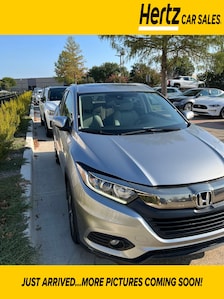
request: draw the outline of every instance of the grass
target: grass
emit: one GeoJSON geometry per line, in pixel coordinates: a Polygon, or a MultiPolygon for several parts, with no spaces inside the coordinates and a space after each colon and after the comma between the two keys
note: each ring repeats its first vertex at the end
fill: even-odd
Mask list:
{"type": "Polygon", "coordinates": [[[25,147],[25,138],[29,122],[29,118],[24,118],[22,121],[20,126],[15,135],[12,148],[5,159],[0,162],[0,265],[10,265],[35,264],[36,254],[35,249],[31,246],[29,238],[23,233],[27,227],[27,219],[25,219],[25,213],[29,207],[26,199],[24,196],[24,183],[20,173],[20,169],[23,163],[24,163],[23,154],[25,147]]]}

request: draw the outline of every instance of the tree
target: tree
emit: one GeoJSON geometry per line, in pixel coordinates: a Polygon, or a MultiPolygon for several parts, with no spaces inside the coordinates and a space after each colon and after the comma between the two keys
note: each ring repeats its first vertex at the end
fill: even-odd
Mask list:
{"type": "Polygon", "coordinates": [[[89,70],[88,75],[89,76],[93,78],[94,78],[95,82],[105,82],[109,80],[110,83],[113,77],[117,82],[117,78],[115,79],[116,75],[117,77],[119,76],[123,78],[126,77],[128,77],[128,72],[126,68],[124,67],[119,68],[121,67],[116,63],[106,62],[99,66],[94,66],[89,70]]]}
{"type": "Polygon", "coordinates": [[[206,85],[209,87],[214,87],[222,89],[224,89],[224,53],[222,49],[218,50],[220,51],[211,54],[210,57],[209,63],[207,64],[207,68],[206,72],[201,74],[200,76],[200,80],[202,80],[206,81],[206,85]]]}
{"type": "Polygon", "coordinates": [[[214,36],[180,35],[161,35],[163,36],[155,35],[144,36],[138,35],[127,35],[123,36],[111,35],[101,35],[100,38],[110,40],[111,46],[119,51],[121,48],[124,49],[126,53],[128,52],[129,59],[138,56],[143,61],[147,60],[148,66],[152,61],[155,63],[160,63],[161,73],[161,80],[162,92],[166,95],[167,84],[168,60],[174,57],[181,57],[185,55],[189,56],[192,60],[194,59],[195,61],[200,60],[207,58],[207,54],[209,50],[211,45],[223,44],[224,37],[222,38],[214,36]]]}
{"type": "Polygon", "coordinates": [[[10,87],[16,86],[16,82],[13,78],[7,77],[5,77],[1,79],[0,82],[0,89],[9,90],[12,88],[10,87]]]}
{"type": "Polygon", "coordinates": [[[195,69],[194,65],[193,64],[190,60],[188,56],[185,55],[181,57],[175,57],[168,60],[168,76],[172,78],[173,77],[179,76],[182,75],[186,75],[190,76],[194,73],[195,69]]]}
{"type": "Polygon", "coordinates": [[[214,72],[216,74],[220,74],[224,72],[224,52],[222,51],[221,51],[211,54],[211,59],[210,70],[214,72]]]}
{"type": "Polygon", "coordinates": [[[209,71],[202,74],[199,77],[200,80],[202,80],[206,81],[206,86],[209,87],[219,88],[223,90],[224,88],[224,71],[221,73],[216,73],[209,71]]]}
{"type": "Polygon", "coordinates": [[[77,83],[82,80],[83,76],[84,78],[86,68],[84,66],[84,59],[79,46],[71,36],[67,38],[67,41],[64,49],[59,56],[58,60],[55,64],[55,71],[57,78],[59,82],[63,82],[65,85],[69,85],[73,83],[77,83]]]}
{"type": "Polygon", "coordinates": [[[160,84],[160,74],[153,69],[152,69],[148,66],[146,64],[140,63],[135,63],[132,67],[132,68],[130,72],[130,80],[134,82],[145,83],[147,83],[151,86],[156,86],[156,85],[160,84]],[[148,83],[147,81],[147,79],[149,79],[148,83]]]}
{"type": "Polygon", "coordinates": [[[112,75],[108,77],[105,81],[105,82],[110,83],[127,83],[128,81],[128,77],[124,76],[121,74],[112,74],[112,75]]]}

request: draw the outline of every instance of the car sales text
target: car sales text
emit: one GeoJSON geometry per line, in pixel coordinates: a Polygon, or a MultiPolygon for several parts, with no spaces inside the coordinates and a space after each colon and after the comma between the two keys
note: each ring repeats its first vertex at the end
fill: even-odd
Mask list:
{"type": "Polygon", "coordinates": [[[186,14],[181,12],[181,7],[173,7],[170,3],[163,7],[159,8],[151,4],[147,4],[141,3],[140,15],[139,24],[150,25],[176,25],[180,24],[180,23],[184,25],[188,24],[195,25],[197,24],[202,25],[215,25],[221,23],[221,15],[216,13],[210,14],[193,14],[195,13],[190,14],[186,14]]]}

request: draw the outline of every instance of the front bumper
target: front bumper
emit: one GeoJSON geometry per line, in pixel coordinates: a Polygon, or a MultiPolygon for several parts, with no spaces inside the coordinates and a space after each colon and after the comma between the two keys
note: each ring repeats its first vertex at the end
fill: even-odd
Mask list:
{"type": "MultiPolygon", "coordinates": [[[[141,262],[150,257],[167,256],[187,254],[203,251],[209,247],[224,242],[224,203],[219,201],[217,211],[221,216],[220,223],[214,229],[200,230],[200,222],[206,221],[205,216],[209,218],[211,213],[215,219],[216,208],[207,209],[206,212],[198,212],[193,209],[167,210],[160,210],[147,206],[139,199],[128,205],[119,204],[96,193],[88,188],[79,177],[73,176],[72,184],[73,196],[76,200],[75,202],[78,218],[78,224],[81,242],[83,243],[91,250],[116,259],[126,261],[133,263],[141,262]],[[172,233],[168,235],[160,230],[159,224],[159,220],[164,221],[166,228],[170,220],[172,233]],[[190,230],[190,233],[182,233],[183,228],[175,235],[175,225],[182,226],[182,220],[187,222],[186,230],[190,230]],[[197,229],[194,229],[194,220],[198,220],[197,229]]],[[[212,223],[208,221],[208,226],[212,223]]]]}
{"type": "Polygon", "coordinates": [[[214,116],[219,116],[220,114],[220,109],[212,108],[214,109],[203,109],[193,108],[193,112],[203,115],[214,116]]]}
{"type": "Polygon", "coordinates": [[[49,115],[45,116],[46,123],[48,130],[52,130],[52,126],[53,116],[49,115]]]}

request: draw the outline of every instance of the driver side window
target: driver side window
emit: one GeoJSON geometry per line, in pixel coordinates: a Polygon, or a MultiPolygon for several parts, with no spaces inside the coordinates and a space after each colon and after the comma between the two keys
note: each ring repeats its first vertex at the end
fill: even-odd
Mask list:
{"type": "Polygon", "coordinates": [[[69,126],[72,125],[74,118],[74,97],[73,95],[69,90],[65,96],[64,101],[61,107],[61,115],[67,117],[69,122],[69,126]]]}

